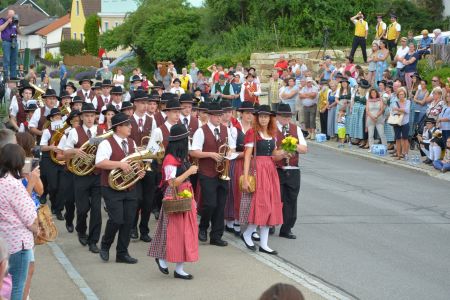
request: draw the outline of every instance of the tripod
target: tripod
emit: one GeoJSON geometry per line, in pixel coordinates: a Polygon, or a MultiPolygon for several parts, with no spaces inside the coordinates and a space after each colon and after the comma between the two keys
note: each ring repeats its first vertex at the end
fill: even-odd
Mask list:
{"type": "Polygon", "coordinates": [[[323,39],[322,44],[318,52],[317,53],[316,59],[319,57],[320,53],[322,50],[323,48],[323,54],[322,59],[324,59],[326,54],[327,49],[330,48],[332,49],[335,56],[336,58],[337,56],[335,50],[332,46],[329,45],[329,32],[328,28],[324,28],[323,33],[323,39]]]}

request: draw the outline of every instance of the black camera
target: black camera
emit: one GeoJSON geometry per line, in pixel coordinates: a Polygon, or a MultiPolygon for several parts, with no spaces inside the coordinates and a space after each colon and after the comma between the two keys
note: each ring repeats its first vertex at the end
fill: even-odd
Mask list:
{"type": "Polygon", "coordinates": [[[19,21],[19,19],[18,15],[14,15],[12,18],[12,23],[16,25],[18,25],[19,21]]]}
{"type": "Polygon", "coordinates": [[[16,39],[17,38],[17,34],[13,33],[11,34],[10,35],[11,40],[12,39],[16,39]]]}

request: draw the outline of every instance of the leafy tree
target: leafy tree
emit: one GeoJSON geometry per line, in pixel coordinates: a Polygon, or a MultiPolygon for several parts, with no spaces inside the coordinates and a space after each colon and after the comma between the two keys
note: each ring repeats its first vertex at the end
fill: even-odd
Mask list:
{"type": "Polygon", "coordinates": [[[85,43],[86,49],[88,53],[94,56],[98,56],[99,46],[99,28],[100,20],[98,16],[96,15],[90,15],[86,20],[85,27],[84,25],[85,43]]]}
{"type": "Polygon", "coordinates": [[[200,17],[198,9],[190,7],[182,0],[143,0],[137,11],[133,13],[128,17],[123,24],[107,32],[100,37],[100,42],[103,47],[109,50],[116,49],[120,47],[130,47],[135,50],[138,55],[141,66],[145,69],[151,69],[156,61],[163,60],[171,60],[182,65],[186,63],[186,52],[198,36],[200,29],[200,17]]]}

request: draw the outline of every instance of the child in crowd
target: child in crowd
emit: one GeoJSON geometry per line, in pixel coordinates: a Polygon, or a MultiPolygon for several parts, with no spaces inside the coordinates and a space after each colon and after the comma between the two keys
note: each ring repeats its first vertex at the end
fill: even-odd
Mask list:
{"type": "Polygon", "coordinates": [[[346,136],[345,117],[346,119],[346,109],[344,105],[339,111],[338,113],[337,124],[337,129],[338,137],[339,141],[338,148],[343,148],[346,136]]]}
{"type": "Polygon", "coordinates": [[[434,168],[441,171],[443,173],[444,173],[450,170],[450,136],[446,141],[446,151],[443,159],[441,160],[435,160],[433,163],[434,168]]]}

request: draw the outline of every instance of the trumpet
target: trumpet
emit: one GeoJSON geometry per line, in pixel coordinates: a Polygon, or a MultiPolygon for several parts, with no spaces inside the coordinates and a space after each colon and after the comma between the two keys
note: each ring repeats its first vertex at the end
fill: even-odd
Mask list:
{"type": "Polygon", "coordinates": [[[142,173],[146,171],[147,165],[145,160],[153,159],[162,160],[165,152],[164,147],[161,143],[160,146],[160,150],[154,155],[150,150],[138,151],[128,156],[121,160],[121,162],[126,162],[132,167],[132,171],[128,173],[124,173],[122,169],[118,168],[111,171],[108,177],[108,182],[110,187],[118,191],[122,191],[132,186],[139,180],[142,173]]]}
{"type": "Polygon", "coordinates": [[[72,158],[69,162],[68,166],[67,166],[69,170],[76,175],[81,176],[85,176],[90,174],[94,171],[95,167],[95,161],[97,149],[99,144],[104,140],[112,136],[114,131],[110,130],[104,134],[91,139],[87,141],[81,146],[81,150],[87,154],[82,157],[77,155],[72,158]]]}
{"type": "Polygon", "coordinates": [[[229,174],[230,162],[229,160],[225,158],[229,153],[231,149],[229,146],[228,142],[228,138],[226,138],[225,143],[220,146],[218,152],[222,157],[221,161],[216,163],[216,171],[221,174],[219,178],[222,180],[230,180],[229,174]]]}

